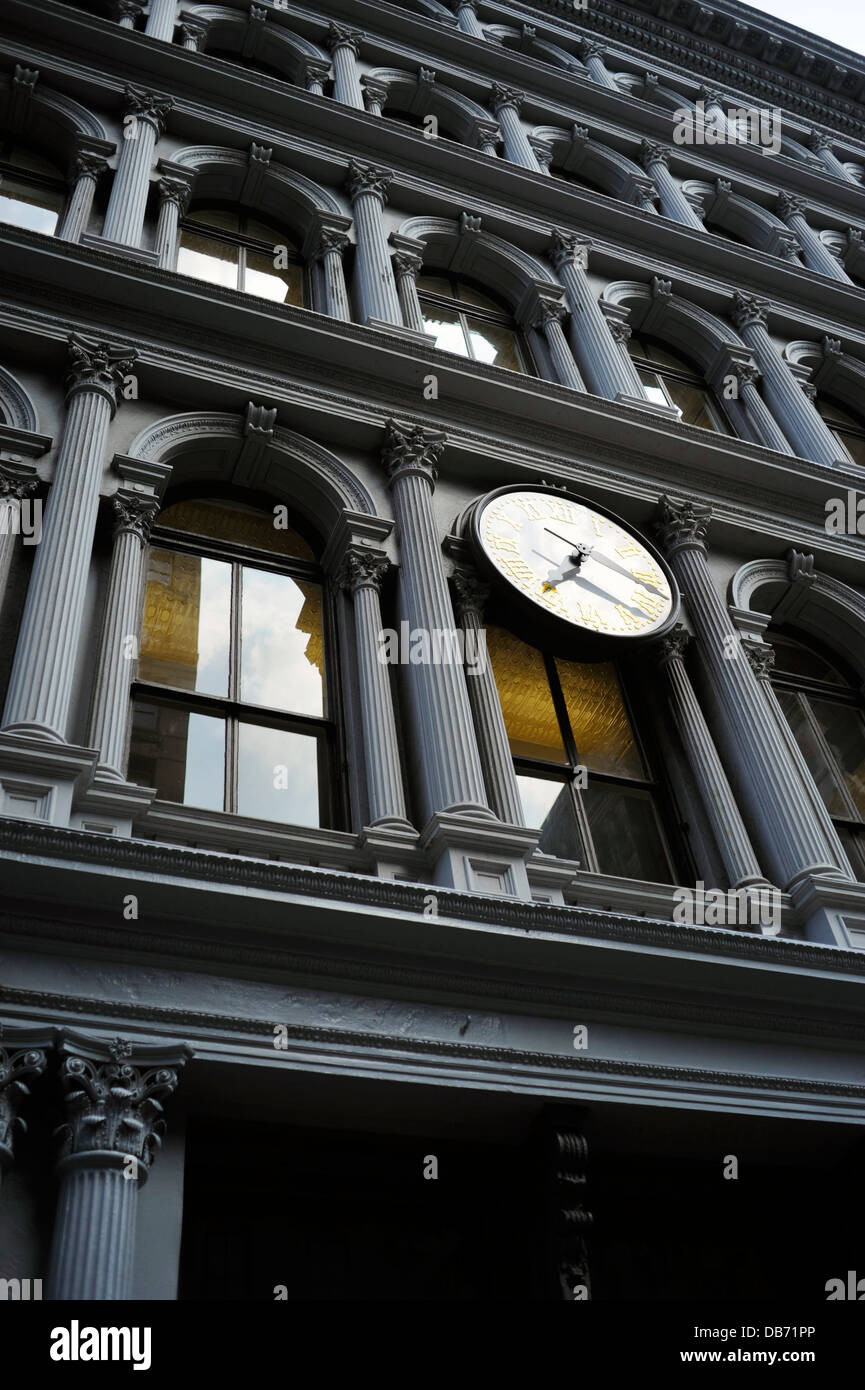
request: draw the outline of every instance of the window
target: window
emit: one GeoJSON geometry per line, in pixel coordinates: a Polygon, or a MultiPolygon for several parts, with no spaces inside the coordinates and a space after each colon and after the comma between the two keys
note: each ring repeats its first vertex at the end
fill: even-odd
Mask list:
{"type": "Polygon", "coordinates": [[[776,655],[772,678],[778,699],[843,844],[857,879],[865,883],[865,705],[856,683],[817,650],[788,635],[769,633],[776,655]]]}
{"type": "Polygon", "coordinates": [[[583,869],[621,877],[667,883],[676,881],[657,807],[658,793],[634,730],[616,668],[612,663],[583,664],[546,656],[500,627],[486,628],[488,650],[493,666],[527,825],[541,830],[540,849],[560,857],[579,859],[583,869]],[[577,767],[587,768],[587,787],[578,787],[577,767]]]}
{"type": "Polygon", "coordinates": [[[248,213],[233,210],[203,209],[188,214],[182,221],[177,267],[179,272],[210,283],[236,289],[277,302],[302,306],[304,301],[303,265],[295,244],[282,233],[248,213]]]}
{"type": "Polygon", "coordinates": [[[8,140],[2,140],[0,144],[0,222],[51,235],[55,233],[66,197],[66,182],[59,168],[46,158],[8,140]]]}
{"type": "Polygon", "coordinates": [[[704,429],[727,434],[732,433],[720,407],[706,386],[703,377],[674,351],[645,337],[632,335],[628,343],[628,347],[649,400],[662,405],[672,405],[678,409],[682,422],[704,429]]]}
{"type": "Polygon", "coordinates": [[[311,547],[296,530],[276,529],[272,512],[217,499],[176,502],[161,513],[150,550],[141,635],[139,672],[135,686],[129,780],[157,788],[160,799],[262,819],[311,826],[333,824],[329,772],[333,741],[325,641],[326,616],[321,576],[311,547]]]}
{"type": "Polygon", "coordinates": [[[426,332],[435,336],[437,347],[473,360],[519,372],[533,372],[528,349],[510,313],[486,292],[475,287],[470,281],[446,274],[431,274],[418,276],[417,284],[426,332]]]}
{"type": "Polygon", "coordinates": [[[821,394],[817,394],[815,403],[818,411],[828,426],[831,432],[849,458],[856,463],[865,465],[865,426],[850,413],[821,394]]]}

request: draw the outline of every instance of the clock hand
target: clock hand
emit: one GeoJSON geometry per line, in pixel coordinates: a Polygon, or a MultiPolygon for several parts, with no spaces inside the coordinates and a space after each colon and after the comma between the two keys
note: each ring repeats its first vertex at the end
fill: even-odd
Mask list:
{"type": "MultiPolygon", "coordinates": [[[[665,600],[668,596],[651,582],[636,578],[633,572],[594,548],[580,547],[581,551],[585,551],[583,558],[591,558],[603,564],[617,573],[634,581],[665,600]]],[[[570,545],[574,543],[549,528],[543,528],[550,534],[570,545]]]]}

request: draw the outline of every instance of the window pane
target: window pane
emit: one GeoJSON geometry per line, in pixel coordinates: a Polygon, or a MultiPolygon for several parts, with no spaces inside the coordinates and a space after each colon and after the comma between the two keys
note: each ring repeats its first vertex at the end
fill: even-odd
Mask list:
{"type": "Polygon", "coordinates": [[[0,186],[0,222],[6,223],[49,235],[55,233],[64,197],[58,192],[31,188],[25,182],[9,177],[3,177],[0,186]]]}
{"type": "Polygon", "coordinates": [[[778,699],[824,803],[832,814],[845,816],[849,811],[846,800],[839,789],[835,775],[800,703],[800,698],[789,692],[778,691],[778,699]]]}
{"type": "Polygon", "coordinates": [[[269,512],[237,503],[218,500],[195,499],[171,504],[159,514],[158,525],[197,536],[203,536],[248,546],[278,554],[314,561],[315,556],[308,542],[293,528],[276,524],[284,519],[284,509],[269,512]]]}
{"type": "Polygon", "coordinates": [[[663,846],[652,797],[648,791],[623,787],[594,780],[590,776],[588,788],[583,792],[592,839],[601,872],[619,877],[642,879],[653,882],[670,883],[675,881],[663,846]]]}
{"type": "Polygon", "coordinates": [[[509,312],[504,310],[502,304],[487,293],[474,287],[463,279],[458,279],[457,284],[457,296],[465,303],[483,307],[494,310],[500,314],[509,312]]]}
{"type": "Polygon", "coordinates": [[[225,728],[222,719],[193,712],[165,703],[139,700],[135,702],[128,774],[131,781],[156,788],[160,799],[187,804],[221,812],[224,806],[225,728]]]}
{"type": "Polygon", "coordinates": [[[846,852],[857,881],[865,882],[865,835],[843,826],[836,826],[837,831],[843,847],[846,852]]]}
{"type": "Polygon", "coordinates": [[[665,383],[668,392],[674,404],[680,408],[682,421],[699,428],[721,432],[727,432],[721,429],[720,418],[712,408],[708,392],[667,377],[665,383]]]}
{"type": "Polygon", "coordinates": [[[265,222],[260,221],[252,217],[247,217],[244,222],[243,231],[245,235],[267,243],[272,246],[283,245],[290,251],[296,254],[296,244],[284,232],[265,222]]]}
{"type": "Polygon", "coordinates": [[[551,694],[545,666],[541,653],[504,630],[493,626],[486,628],[488,654],[492,664],[512,753],[516,756],[532,757],[559,764],[567,763],[562,737],[551,694]]]}
{"type": "Polygon", "coordinates": [[[504,325],[492,324],[471,316],[467,320],[472,350],[477,361],[522,373],[523,368],[518,355],[515,332],[504,325]]]}
{"type": "Polygon", "coordinates": [[[234,210],[205,209],[194,210],[186,214],[185,221],[199,222],[206,225],[235,232],[239,230],[240,220],[238,212],[234,210]]]}
{"type": "Polygon", "coordinates": [[[18,145],[13,147],[5,158],[5,162],[23,170],[43,175],[55,179],[59,182],[63,182],[64,176],[59,166],[30,148],[18,145]]]}
{"type": "Polygon", "coordinates": [[[865,819],[865,731],[860,713],[848,706],[808,696],[809,701],[845,782],[848,791],[860,815],[865,819]]]}
{"type": "Polygon", "coordinates": [[[580,760],[591,771],[637,778],[645,777],[645,769],[629,722],[615,669],[611,663],[586,664],[557,660],[557,667],[580,760]]]}
{"type": "Polygon", "coordinates": [[[150,553],[142,627],[139,679],[219,696],[227,696],[230,623],[231,566],[223,562],[154,547],[150,553]]]}
{"type": "Polygon", "coordinates": [[[662,384],[661,379],[657,374],[640,368],[638,374],[649,401],[667,407],[671,404],[669,397],[662,384]]]}
{"type": "Polygon", "coordinates": [[[788,673],[843,686],[849,684],[840,674],[824,657],[805,645],[788,636],[776,634],[770,630],[768,636],[775,653],[774,670],[780,673],[788,673]]]}
{"type": "Polygon", "coordinates": [[[292,262],[280,269],[275,268],[275,257],[248,250],[242,288],[247,292],[275,302],[288,303],[299,306],[303,306],[303,282],[302,267],[292,262]]]}
{"type": "Polygon", "coordinates": [[[457,311],[422,301],[422,309],[425,331],[435,337],[435,347],[468,358],[469,353],[464,334],[457,311]]]}
{"type": "Polygon", "coordinates": [[[249,816],[299,825],[320,826],[317,753],[317,739],[298,733],[242,723],[239,727],[238,780],[238,813],[249,816]]]}
{"type": "Polygon", "coordinates": [[[299,582],[287,576],[244,567],[242,574],[242,627],[240,701],[315,716],[323,715],[324,709],[322,614],[322,591],[319,585],[299,582]]]}
{"type": "Polygon", "coordinates": [[[426,290],[431,293],[453,299],[453,287],[449,276],[429,274],[424,273],[417,276],[417,284],[419,292],[426,290]]]}
{"type": "Polygon", "coordinates": [[[865,439],[858,436],[842,430],[833,430],[833,433],[856,463],[865,464],[865,439]]]}
{"type": "Polygon", "coordinates": [[[181,235],[181,242],[178,255],[177,268],[179,272],[224,287],[237,288],[238,267],[238,251],[235,247],[185,229],[181,235]]]}
{"type": "Polygon", "coordinates": [[[583,860],[572,794],[568,785],[562,782],[518,774],[517,781],[527,827],[541,829],[539,847],[545,853],[568,859],[583,860]]]}

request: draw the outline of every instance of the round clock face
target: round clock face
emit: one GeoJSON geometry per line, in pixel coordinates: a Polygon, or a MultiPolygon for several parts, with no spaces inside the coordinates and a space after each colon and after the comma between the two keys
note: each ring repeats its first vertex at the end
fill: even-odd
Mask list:
{"type": "Polygon", "coordinates": [[[673,580],[659,556],[615,517],[553,489],[534,488],[523,490],[503,489],[487,497],[473,514],[474,540],[489,565],[541,614],[602,638],[641,639],[657,635],[674,621],[679,603],[673,580]]]}

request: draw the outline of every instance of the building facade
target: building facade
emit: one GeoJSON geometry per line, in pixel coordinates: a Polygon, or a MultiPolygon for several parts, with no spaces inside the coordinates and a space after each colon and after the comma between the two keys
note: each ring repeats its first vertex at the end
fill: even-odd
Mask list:
{"type": "Polygon", "coordinates": [[[806,1298],[855,1265],[865,1061],[860,988],[865,970],[865,411],[865,60],[729,0],[379,2],[196,4],[181,0],[5,0],[0,95],[3,344],[0,350],[0,923],[0,1280],[42,1280],[51,1299],[660,1298],[777,1296],[791,1267],[806,1298]]]}

